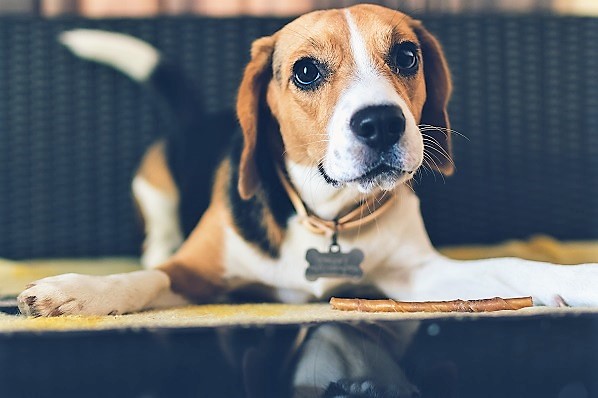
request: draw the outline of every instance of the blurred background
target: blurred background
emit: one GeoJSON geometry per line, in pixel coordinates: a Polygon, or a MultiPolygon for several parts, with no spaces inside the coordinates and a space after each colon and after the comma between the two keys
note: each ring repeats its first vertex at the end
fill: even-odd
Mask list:
{"type": "MultiPolygon", "coordinates": [[[[55,16],[69,14],[95,18],[110,17],[147,17],[159,15],[172,15],[191,14],[221,16],[246,15],[275,15],[282,16],[295,15],[317,9],[344,7],[360,2],[352,0],[300,0],[288,1],[266,0],[95,0],[1,0],[0,5],[0,13],[21,13],[48,16],[55,16]]],[[[555,12],[565,14],[592,15],[598,14],[598,2],[594,0],[374,0],[369,2],[403,10],[409,12],[448,12],[452,13],[500,11],[517,12],[555,12]]]]}

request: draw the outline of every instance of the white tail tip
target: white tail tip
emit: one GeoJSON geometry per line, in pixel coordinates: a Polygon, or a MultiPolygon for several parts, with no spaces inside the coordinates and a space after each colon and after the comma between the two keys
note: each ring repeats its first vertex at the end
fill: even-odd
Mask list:
{"type": "Polygon", "coordinates": [[[64,32],[58,36],[58,40],[78,57],[97,62],[106,64],[113,67],[137,81],[141,82],[147,80],[160,60],[160,55],[157,49],[144,41],[128,35],[98,30],[78,29],[64,32]]]}

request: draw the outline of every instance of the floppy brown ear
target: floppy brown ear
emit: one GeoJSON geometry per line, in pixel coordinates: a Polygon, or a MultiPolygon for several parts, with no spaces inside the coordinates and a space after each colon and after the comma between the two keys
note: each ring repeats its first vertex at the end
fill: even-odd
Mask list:
{"type": "Polygon", "coordinates": [[[447,111],[448,102],[452,89],[451,77],[445,57],[440,45],[436,38],[424,28],[420,21],[414,21],[413,28],[420,42],[426,88],[426,99],[423,109],[420,123],[438,127],[439,129],[430,129],[425,132],[443,149],[441,150],[434,144],[428,147],[431,151],[435,151],[434,157],[438,170],[447,175],[453,174],[454,166],[452,162],[452,149],[450,127],[447,111]]]}
{"type": "Polygon", "coordinates": [[[271,67],[271,60],[275,41],[273,37],[263,37],[253,42],[251,50],[251,60],[245,69],[238,93],[236,106],[237,114],[244,137],[244,144],[239,165],[238,189],[241,197],[246,200],[252,197],[260,183],[255,158],[258,128],[258,116],[260,112],[260,104],[264,89],[272,74],[271,67]]]}

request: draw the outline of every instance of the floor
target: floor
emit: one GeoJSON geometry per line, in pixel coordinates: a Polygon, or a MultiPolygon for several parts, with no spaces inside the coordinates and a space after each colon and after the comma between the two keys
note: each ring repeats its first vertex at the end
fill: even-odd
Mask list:
{"type": "MultiPolygon", "coordinates": [[[[332,326],[357,331],[347,345],[337,345],[342,355],[356,355],[351,351],[357,347],[363,361],[377,361],[406,342],[388,337],[388,329],[413,331],[404,354],[393,358],[411,383],[419,389],[422,397],[544,397],[577,398],[598,396],[598,311],[540,308],[484,314],[361,314],[331,311],[326,304],[297,306],[261,305],[195,306],[172,310],[112,317],[32,319],[0,314],[0,397],[17,397],[119,396],[128,397],[248,397],[327,396],[320,393],[312,395],[293,395],[293,379],[298,356],[304,355],[306,342],[316,338],[318,329],[332,326]]],[[[326,341],[316,341],[322,353],[326,352],[326,341]]],[[[314,372],[319,368],[316,354],[314,372]]]]}

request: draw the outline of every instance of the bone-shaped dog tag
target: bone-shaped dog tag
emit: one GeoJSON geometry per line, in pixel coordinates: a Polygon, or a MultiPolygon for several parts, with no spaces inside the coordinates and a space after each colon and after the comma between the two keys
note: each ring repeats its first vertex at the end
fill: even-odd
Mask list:
{"type": "Polygon", "coordinates": [[[320,277],[355,278],[358,279],[362,277],[363,273],[360,265],[364,258],[363,252],[358,249],[354,249],[347,253],[341,252],[339,244],[333,243],[330,247],[328,253],[323,253],[313,248],[307,250],[306,255],[306,259],[309,265],[305,273],[306,280],[314,281],[320,277]]]}

